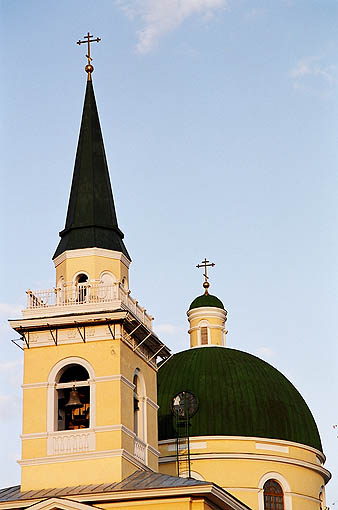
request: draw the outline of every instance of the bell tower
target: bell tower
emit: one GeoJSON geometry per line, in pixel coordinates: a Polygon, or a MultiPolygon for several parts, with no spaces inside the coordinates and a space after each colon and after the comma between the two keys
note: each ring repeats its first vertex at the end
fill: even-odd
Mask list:
{"type": "Polygon", "coordinates": [[[158,471],[157,428],[157,358],[169,358],[170,352],[152,330],[152,318],[131,294],[129,287],[129,267],[131,259],[123,241],[124,236],[118,225],[108,168],[93,87],[90,48],[91,37],[89,32],[85,38],[89,48],[86,70],[88,76],[80,131],[65,227],[60,233],[61,238],[53,258],[56,271],[56,285],[49,290],[27,291],[28,302],[22,318],[10,321],[11,326],[20,334],[24,356],[22,456],[19,462],[21,466],[21,491],[82,485],[119,482],[138,469],[158,471]]]}

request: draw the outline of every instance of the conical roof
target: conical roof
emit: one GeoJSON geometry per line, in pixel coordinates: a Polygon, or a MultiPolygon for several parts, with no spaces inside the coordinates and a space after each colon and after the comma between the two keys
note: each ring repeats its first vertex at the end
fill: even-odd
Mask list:
{"type": "Polygon", "coordinates": [[[75,163],[65,228],[60,234],[61,239],[54,255],[53,260],[67,250],[96,247],[122,252],[130,261],[131,260],[123,241],[124,235],[118,226],[106,157],[92,81],[87,80],[87,84],[75,163]]]}

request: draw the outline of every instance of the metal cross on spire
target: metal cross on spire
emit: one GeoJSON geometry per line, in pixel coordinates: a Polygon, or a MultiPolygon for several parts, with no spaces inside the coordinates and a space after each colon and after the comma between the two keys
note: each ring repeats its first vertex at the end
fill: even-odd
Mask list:
{"type": "Polygon", "coordinates": [[[211,263],[205,258],[201,263],[196,266],[198,268],[204,268],[204,272],[203,275],[205,278],[205,282],[204,280],[203,286],[205,290],[205,294],[207,295],[208,293],[208,289],[210,285],[208,281],[209,278],[207,272],[207,268],[210,267],[214,267],[215,265],[215,263],[211,263]]]}
{"type": "Polygon", "coordinates": [[[93,38],[89,31],[85,37],[83,38],[87,40],[82,40],[77,41],[77,44],[80,45],[84,43],[87,43],[88,47],[88,51],[86,55],[87,59],[88,59],[88,63],[85,68],[85,70],[88,74],[88,81],[92,80],[91,79],[91,73],[93,72],[94,68],[91,64],[92,60],[90,52],[90,43],[95,42],[99,42],[102,40],[99,38],[93,38]]]}

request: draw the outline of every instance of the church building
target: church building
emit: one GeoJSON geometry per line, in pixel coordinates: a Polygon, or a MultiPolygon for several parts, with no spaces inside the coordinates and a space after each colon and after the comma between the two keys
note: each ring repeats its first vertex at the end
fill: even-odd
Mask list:
{"type": "Polygon", "coordinates": [[[21,318],[9,321],[18,334],[24,354],[22,448],[20,485],[0,489],[0,510],[89,510],[93,507],[104,510],[166,510],[325,510],[325,486],[331,475],[324,467],[325,459],[317,426],[307,405],[295,387],[275,368],[255,356],[226,346],[226,327],[227,313],[221,300],[209,292],[208,269],[212,265],[205,258],[202,264],[205,278],[202,294],[192,301],[188,311],[190,348],[174,355],[153,330],[151,314],[131,295],[129,276],[130,256],[124,242],[124,233],[119,229],[93,86],[90,47],[90,33],[85,37],[88,48],[87,82],[79,137],[65,227],[53,257],[55,269],[55,286],[47,291],[27,290],[27,306],[21,318]]]}

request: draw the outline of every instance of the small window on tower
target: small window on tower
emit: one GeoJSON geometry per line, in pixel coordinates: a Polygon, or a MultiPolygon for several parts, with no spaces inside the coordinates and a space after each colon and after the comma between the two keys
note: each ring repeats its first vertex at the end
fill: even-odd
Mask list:
{"type": "Polygon", "coordinates": [[[201,345],[205,345],[208,344],[208,328],[204,326],[202,327],[201,328],[201,345]]]}
{"type": "Polygon", "coordinates": [[[76,279],[77,295],[77,300],[79,303],[83,303],[87,301],[88,297],[88,289],[89,291],[88,284],[88,276],[84,274],[79,274],[76,279]]]}

